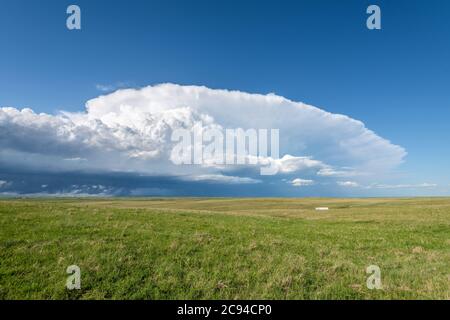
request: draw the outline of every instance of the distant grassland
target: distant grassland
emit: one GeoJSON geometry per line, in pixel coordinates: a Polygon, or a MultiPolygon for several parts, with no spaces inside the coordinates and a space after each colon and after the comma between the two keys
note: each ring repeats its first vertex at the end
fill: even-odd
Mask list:
{"type": "Polygon", "coordinates": [[[0,299],[450,299],[450,198],[388,199],[150,199],[141,199],[36,199],[0,200],[0,299]],[[382,273],[382,290],[369,290],[366,286],[366,268],[370,265],[379,265],[382,273]],[[74,264],[81,268],[81,290],[70,291],[65,288],[66,268],[74,264]],[[314,207],[329,206],[331,211],[315,212],[314,207]]]}

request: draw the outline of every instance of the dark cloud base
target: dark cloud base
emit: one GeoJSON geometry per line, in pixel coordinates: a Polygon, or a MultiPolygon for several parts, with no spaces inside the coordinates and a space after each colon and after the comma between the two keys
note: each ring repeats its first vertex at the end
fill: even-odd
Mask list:
{"type": "Polygon", "coordinates": [[[12,169],[0,168],[0,179],[8,183],[0,189],[0,193],[4,196],[25,195],[34,196],[78,196],[180,196],[238,196],[242,197],[257,196],[282,196],[286,190],[276,192],[277,188],[273,185],[251,184],[226,184],[215,182],[202,182],[182,181],[183,177],[159,176],[145,176],[133,173],[104,173],[72,172],[45,173],[30,171],[19,171],[12,169]]]}

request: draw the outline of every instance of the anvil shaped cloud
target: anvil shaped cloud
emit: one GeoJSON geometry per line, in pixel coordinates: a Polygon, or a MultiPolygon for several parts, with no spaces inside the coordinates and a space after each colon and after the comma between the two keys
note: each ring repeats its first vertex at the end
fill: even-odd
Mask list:
{"type": "Polygon", "coordinates": [[[58,171],[73,170],[129,171],[160,175],[187,174],[213,174],[224,171],[222,167],[176,166],[170,161],[170,153],[174,145],[171,139],[172,131],[181,128],[191,129],[200,120],[205,127],[227,129],[280,129],[280,159],[271,159],[279,169],[279,174],[289,174],[301,171],[312,171],[316,174],[339,172],[341,177],[348,171],[350,176],[356,173],[375,174],[388,171],[401,163],[406,154],[402,147],[394,145],[366,128],[363,123],[343,115],[333,114],[299,102],[295,102],[274,94],[252,94],[238,91],[218,90],[200,86],[184,86],[172,84],[163,84],[139,89],[123,89],[107,95],[100,96],[87,102],[85,112],[78,113],[62,112],[56,115],[37,114],[30,109],[0,108],[0,165],[58,171]]]}

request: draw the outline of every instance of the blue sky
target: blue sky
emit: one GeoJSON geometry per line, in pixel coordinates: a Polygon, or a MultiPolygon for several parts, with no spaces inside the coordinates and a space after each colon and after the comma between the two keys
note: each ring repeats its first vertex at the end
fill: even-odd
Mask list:
{"type": "MultiPolygon", "coordinates": [[[[404,161],[381,178],[357,182],[361,185],[378,184],[393,188],[342,188],[332,183],[354,181],[353,177],[318,183],[314,186],[295,188],[285,182],[295,178],[314,179],[301,172],[251,185],[195,184],[195,188],[180,181],[165,183],[160,194],[205,195],[347,196],[446,195],[450,193],[449,143],[450,93],[448,86],[450,82],[450,3],[442,0],[428,1],[327,1],[99,1],[9,1],[1,0],[0,16],[0,107],[31,108],[37,113],[56,114],[60,111],[84,112],[86,102],[99,96],[123,87],[137,88],[168,82],[181,85],[193,85],[263,94],[274,93],[292,100],[306,103],[335,114],[343,114],[363,122],[368,129],[407,151],[404,161]],[[66,7],[71,4],[79,4],[82,14],[82,31],[69,31],[66,27],[66,7]],[[371,4],[380,5],[382,15],[382,30],[367,30],[365,9],[371,4]]],[[[29,185],[53,185],[51,192],[68,191],[54,175],[61,177],[72,174],[65,171],[50,175],[45,170],[33,169],[38,178],[18,184],[30,172],[3,162],[0,171],[4,192],[38,192],[29,185]]],[[[138,182],[143,194],[151,194],[162,185],[158,182],[138,182]]],[[[119,182],[114,182],[114,190],[132,188],[135,178],[125,177],[119,182]]],[[[94,185],[98,179],[97,172],[82,183],[75,181],[70,185],[94,185]]],[[[108,173],[102,173],[102,186],[108,186],[108,173]]]]}

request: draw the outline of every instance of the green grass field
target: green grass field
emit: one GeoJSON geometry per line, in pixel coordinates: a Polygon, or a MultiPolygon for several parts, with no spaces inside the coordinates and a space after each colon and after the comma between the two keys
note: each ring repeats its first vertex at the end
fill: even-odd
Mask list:
{"type": "Polygon", "coordinates": [[[0,200],[0,299],[450,299],[450,198],[384,199],[148,199],[32,199],[0,200]],[[369,290],[366,285],[366,267],[377,264],[381,269],[382,290],[369,290]],[[81,269],[81,290],[66,290],[66,267],[77,264],[81,269]],[[329,206],[331,211],[318,212],[313,209],[318,206],[329,206]]]}

